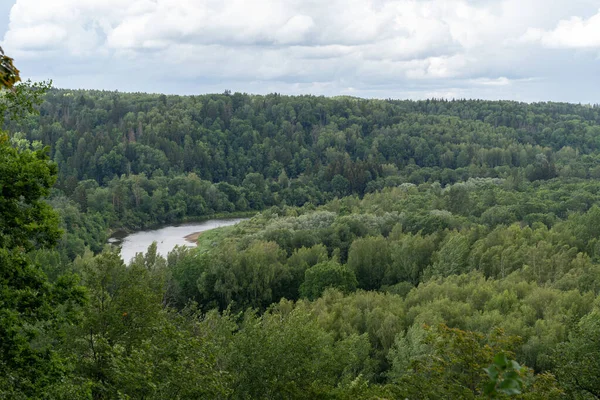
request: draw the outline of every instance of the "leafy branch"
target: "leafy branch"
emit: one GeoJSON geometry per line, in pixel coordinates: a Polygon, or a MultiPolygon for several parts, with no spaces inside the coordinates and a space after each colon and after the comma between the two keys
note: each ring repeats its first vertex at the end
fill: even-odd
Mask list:
{"type": "Polygon", "coordinates": [[[495,356],[494,361],[488,368],[484,368],[484,369],[491,380],[484,386],[484,393],[491,398],[497,397],[499,394],[514,395],[522,394],[521,393],[523,386],[523,381],[520,375],[522,368],[516,361],[508,359],[508,358],[504,352],[500,352],[495,356]]]}
{"type": "Polygon", "coordinates": [[[6,88],[11,89],[15,84],[21,80],[18,69],[14,66],[13,61],[11,57],[6,56],[2,48],[0,46],[0,86],[6,88]]]}

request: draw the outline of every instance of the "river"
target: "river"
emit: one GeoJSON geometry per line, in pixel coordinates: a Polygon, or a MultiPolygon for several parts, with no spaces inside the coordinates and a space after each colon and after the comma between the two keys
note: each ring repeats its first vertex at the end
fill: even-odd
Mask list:
{"type": "Polygon", "coordinates": [[[157,229],[140,231],[128,234],[123,232],[117,232],[109,239],[109,243],[120,246],[122,259],[128,264],[138,252],[145,253],[152,242],[157,241],[157,252],[165,257],[176,245],[183,246],[195,247],[195,241],[186,239],[186,236],[225,226],[229,226],[234,225],[246,218],[234,218],[232,219],[214,219],[196,223],[187,223],[167,226],[157,229]]]}

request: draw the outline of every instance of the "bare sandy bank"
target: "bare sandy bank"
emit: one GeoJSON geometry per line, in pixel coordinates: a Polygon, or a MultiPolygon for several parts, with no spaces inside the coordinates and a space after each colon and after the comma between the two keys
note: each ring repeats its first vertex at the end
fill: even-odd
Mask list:
{"type": "Polygon", "coordinates": [[[198,239],[203,232],[195,232],[185,236],[184,239],[189,242],[195,244],[197,244],[198,239]]]}

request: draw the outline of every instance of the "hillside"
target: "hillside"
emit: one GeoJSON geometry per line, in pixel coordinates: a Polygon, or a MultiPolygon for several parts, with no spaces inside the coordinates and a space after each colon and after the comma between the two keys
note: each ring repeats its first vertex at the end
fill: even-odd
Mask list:
{"type": "Polygon", "coordinates": [[[5,129],[12,133],[0,142],[0,184],[7,207],[0,211],[0,259],[6,266],[3,279],[9,291],[1,298],[5,321],[21,321],[0,332],[0,373],[0,397],[14,398],[231,398],[349,399],[402,398],[455,398],[592,399],[600,396],[600,336],[600,107],[571,104],[465,100],[405,101],[225,93],[220,95],[178,96],[52,89],[44,96],[39,113],[5,121],[5,129]],[[115,249],[105,245],[109,232],[243,212],[258,213],[246,222],[200,235],[198,249],[177,248],[163,259],[153,246],[126,267],[115,249]],[[40,314],[27,314],[29,297],[14,297],[30,286],[40,314]],[[504,372],[496,376],[483,370],[493,364],[504,372]]]}

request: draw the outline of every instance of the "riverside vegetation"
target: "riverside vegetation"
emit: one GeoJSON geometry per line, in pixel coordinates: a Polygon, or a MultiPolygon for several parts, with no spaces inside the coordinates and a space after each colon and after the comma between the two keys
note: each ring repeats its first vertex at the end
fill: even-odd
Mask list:
{"type": "Polygon", "coordinates": [[[179,96],[48,89],[47,84],[13,84],[18,74],[4,57],[1,105],[4,130],[0,144],[0,397],[63,399],[345,399],[446,398],[595,399],[600,394],[600,107],[555,103],[532,104],[465,100],[407,101],[241,94],[179,96]],[[259,213],[246,222],[202,234],[197,249],[177,248],[163,259],[154,245],[126,266],[115,249],[105,245],[108,232],[237,212],[259,213]]]}

